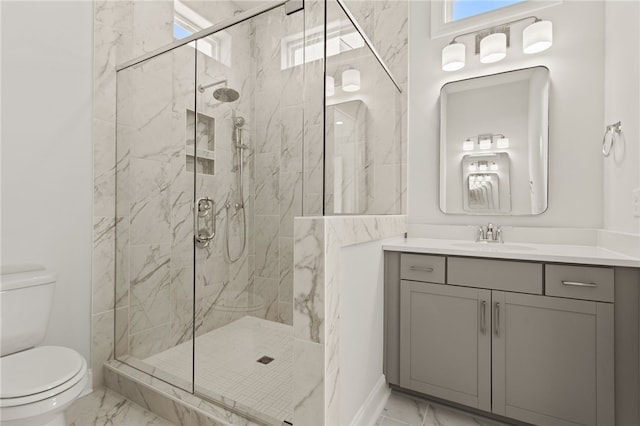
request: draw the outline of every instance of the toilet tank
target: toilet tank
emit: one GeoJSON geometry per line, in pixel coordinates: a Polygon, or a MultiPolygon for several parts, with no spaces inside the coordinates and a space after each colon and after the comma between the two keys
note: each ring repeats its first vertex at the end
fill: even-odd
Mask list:
{"type": "Polygon", "coordinates": [[[0,282],[0,356],[2,356],[33,347],[42,342],[48,325],[56,279],[56,274],[38,265],[22,265],[16,266],[2,267],[0,282]]]}

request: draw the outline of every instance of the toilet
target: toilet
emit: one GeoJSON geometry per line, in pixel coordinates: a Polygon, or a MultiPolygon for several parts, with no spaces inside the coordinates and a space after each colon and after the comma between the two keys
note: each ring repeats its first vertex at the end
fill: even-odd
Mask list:
{"type": "Polygon", "coordinates": [[[56,279],[56,274],[38,265],[27,265],[14,267],[3,267],[0,285],[0,425],[5,426],[62,426],[66,425],[64,411],[81,393],[88,383],[87,364],[83,357],[73,349],[56,346],[37,346],[44,338],[47,327],[56,279]]]}

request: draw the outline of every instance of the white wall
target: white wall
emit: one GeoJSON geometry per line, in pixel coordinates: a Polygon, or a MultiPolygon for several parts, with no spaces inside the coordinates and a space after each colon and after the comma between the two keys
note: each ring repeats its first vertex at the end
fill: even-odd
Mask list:
{"type": "Polygon", "coordinates": [[[605,125],[621,121],[624,136],[623,143],[618,143],[610,157],[604,160],[604,228],[613,231],[640,234],[640,218],[634,217],[632,211],[632,190],[640,187],[640,64],[640,3],[636,1],[607,1],[605,13],[606,32],[605,75],[604,91],[605,95],[605,125]]]}
{"type": "Polygon", "coordinates": [[[524,55],[521,48],[521,35],[526,23],[515,24],[511,30],[511,44],[506,59],[494,64],[480,64],[478,57],[472,55],[471,36],[461,40],[467,42],[467,66],[460,71],[447,73],[441,70],[441,49],[450,42],[451,36],[430,40],[430,2],[414,1],[410,3],[409,84],[409,115],[408,212],[410,224],[480,224],[492,220],[502,225],[576,227],[603,227],[603,164],[600,149],[604,120],[604,2],[566,1],[559,5],[536,11],[535,16],[552,20],[554,28],[554,44],[548,51],[535,55],[524,55]],[[438,208],[439,156],[439,90],[445,82],[544,64],[549,68],[551,81],[550,100],[550,186],[548,210],[540,216],[502,217],[445,215],[438,208]]]}
{"type": "Polygon", "coordinates": [[[341,251],[341,279],[340,336],[340,414],[341,424],[349,424],[374,388],[382,375],[383,357],[383,322],[384,310],[383,261],[382,240],[345,247],[341,251]]]}
{"type": "Polygon", "coordinates": [[[78,351],[89,361],[90,324],[92,160],[91,116],[92,104],[92,2],[58,1],[35,2],[3,1],[1,7],[2,114],[1,177],[2,264],[39,263],[57,272],[58,278],[50,324],[44,343],[68,346],[78,351]]]}

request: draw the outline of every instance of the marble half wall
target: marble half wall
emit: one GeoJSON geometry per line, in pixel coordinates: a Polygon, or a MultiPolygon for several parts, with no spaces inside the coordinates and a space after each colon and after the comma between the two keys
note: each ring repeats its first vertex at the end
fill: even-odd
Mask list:
{"type": "Polygon", "coordinates": [[[407,227],[407,215],[387,215],[383,216],[356,216],[304,217],[296,218],[294,224],[294,371],[294,425],[339,425],[351,419],[340,419],[340,335],[340,290],[349,283],[341,282],[341,259],[340,252],[343,247],[403,235],[407,227]]]}

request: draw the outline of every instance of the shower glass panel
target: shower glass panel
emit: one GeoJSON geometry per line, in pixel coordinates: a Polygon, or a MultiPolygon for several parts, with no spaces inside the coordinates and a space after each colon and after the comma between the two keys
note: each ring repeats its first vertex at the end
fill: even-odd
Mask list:
{"type": "MultiPolygon", "coordinates": [[[[116,359],[202,397],[244,413],[262,423],[280,425],[284,421],[292,422],[293,353],[293,218],[302,215],[303,70],[305,63],[304,13],[286,14],[282,5],[117,72],[117,254],[116,359]]],[[[215,2],[194,2],[182,4],[212,20],[218,10],[215,2]]]]}
{"type": "Polygon", "coordinates": [[[205,137],[207,123],[195,123],[195,43],[190,43],[117,72],[116,179],[116,266],[115,355],[117,359],[188,391],[192,391],[193,290],[194,264],[193,226],[194,172],[189,170],[200,165],[194,162],[193,142],[205,137]],[[178,345],[190,353],[174,368],[164,368],[162,354],[178,345]]]}
{"type": "Polygon", "coordinates": [[[324,215],[355,214],[399,214],[401,210],[401,100],[400,91],[372,50],[370,46],[338,2],[327,1],[326,50],[324,203],[324,215]]]}
{"type": "Polygon", "coordinates": [[[227,63],[218,61],[198,51],[196,62],[196,100],[198,128],[205,128],[204,119],[215,124],[214,154],[214,174],[196,170],[196,197],[210,197],[215,205],[217,233],[208,246],[196,248],[195,299],[195,345],[194,386],[196,394],[233,407],[271,424],[292,423],[293,267],[293,217],[302,215],[301,188],[302,162],[302,74],[303,62],[298,50],[304,41],[303,12],[286,15],[284,7],[279,7],[224,30],[228,51],[222,53],[227,63]]]}

